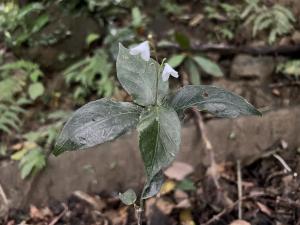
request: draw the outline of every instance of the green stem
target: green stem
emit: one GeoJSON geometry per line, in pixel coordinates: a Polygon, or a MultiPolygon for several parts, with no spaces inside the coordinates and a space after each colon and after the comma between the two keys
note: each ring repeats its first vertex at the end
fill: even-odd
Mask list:
{"type": "Polygon", "coordinates": [[[142,224],[142,220],[143,206],[142,207],[137,205],[134,205],[136,219],[137,221],[137,225],[141,225],[142,224]]]}
{"type": "Polygon", "coordinates": [[[162,68],[166,59],[165,57],[162,61],[162,63],[160,65],[159,69],[157,70],[156,79],[156,89],[155,102],[156,107],[158,104],[158,87],[160,74],[162,70],[162,68]]]}

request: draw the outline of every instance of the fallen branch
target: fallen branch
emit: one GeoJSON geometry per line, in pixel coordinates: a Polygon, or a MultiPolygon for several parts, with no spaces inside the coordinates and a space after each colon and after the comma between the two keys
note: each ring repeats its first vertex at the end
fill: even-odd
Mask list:
{"type": "Polygon", "coordinates": [[[292,81],[290,82],[283,82],[271,84],[268,86],[271,88],[279,88],[289,86],[300,86],[300,81],[292,81]]]}
{"type": "Polygon", "coordinates": [[[219,175],[217,169],[216,171],[217,165],[217,164],[215,160],[215,156],[212,145],[210,141],[207,136],[206,131],[201,114],[200,113],[197,109],[193,108],[192,107],[192,112],[193,112],[196,118],[197,125],[199,130],[200,130],[202,139],[203,140],[205,149],[208,153],[210,157],[210,167],[212,171],[212,176],[214,183],[218,190],[219,189],[220,189],[219,179],[218,181],[219,175]]]}
{"type": "Polygon", "coordinates": [[[162,46],[158,48],[161,50],[170,50],[183,51],[187,50],[187,51],[199,53],[200,52],[215,52],[224,55],[244,54],[255,55],[275,55],[273,56],[282,55],[289,55],[287,56],[296,55],[300,56],[300,45],[294,45],[272,46],[261,46],[257,47],[251,46],[236,46],[221,44],[204,44],[191,46],[189,49],[183,49],[179,46],[175,44],[170,44],[172,45],[162,46]]]}

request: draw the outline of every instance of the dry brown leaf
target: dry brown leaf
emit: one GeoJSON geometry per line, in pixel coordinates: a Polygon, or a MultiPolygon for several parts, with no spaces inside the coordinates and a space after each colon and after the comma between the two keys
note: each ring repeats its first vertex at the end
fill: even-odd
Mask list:
{"type": "Polygon", "coordinates": [[[185,192],[181,190],[179,190],[177,189],[174,194],[174,196],[176,203],[178,203],[186,199],[188,199],[188,194],[185,192]]]}
{"type": "Polygon", "coordinates": [[[12,146],[11,147],[12,150],[17,151],[24,149],[32,149],[36,147],[38,145],[34,142],[25,141],[25,142],[15,144],[12,146]]]}
{"type": "Polygon", "coordinates": [[[273,215],[272,214],[271,210],[265,205],[259,202],[256,202],[256,203],[260,210],[262,212],[269,216],[273,215]]]}
{"type": "Polygon", "coordinates": [[[74,195],[80,199],[86,202],[92,206],[97,210],[99,211],[103,210],[106,206],[105,202],[101,200],[102,199],[98,196],[92,197],[94,196],[88,195],[88,194],[81,191],[76,191],[72,194],[74,195]]]}
{"type": "Polygon", "coordinates": [[[11,221],[8,221],[6,225],[15,225],[15,221],[13,220],[9,220],[11,221]]]}
{"type": "Polygon", "coordinates": [[[204,15],[202,14],[198,14],[194,16],[189,23],[189,26],[193,27],[198,25],[200,23],[202,23],[200,22],[204,19],[204,15]]]}
{"type": "Polygon", "coordinates": [[[225,164],[214,164],[210,166],[207,170],[206,175],[209,176],[217,178],[221,177],[220,176],[220,174],[225,172],[225,164]]]}
{"type": "Polygon", "coordinates": [[[28,225],[30,224],[26,224],[28,223],[26,221],[23,221],[17,225],[28,225]]]}
{"type": "Polygon", "coordinates": [[[164,199],[161,198],[157,200],[156,205],[157,207],[163,214],[168,215],[170,214],[175,206],[172,202],[164,200],[164,199]]]}
{"type": "Polygon", "coordinates": [[[252,225],[250,223],[244,220],[236,220],[232,222],[231,221],[230,225],[252,225]]]}
{"type": "Polygon", "coordinates": [[[243,188],[248,189],[253,187],[256,185],[252,182],[244,181],[242,181],[242,187],[245,187],[243,188]]]}
{"type": "Polygon", "coordinates": [[[127,220],[128,216],[127,209],[129,207],[125,206],[119,210],[119,212],[115,210],[109,210],[102,214],[110,220],[112,224],[116,225],[120,225],[127,224],[127,220]]]}
{"type": "Polygon", "coordinates": [[[191,203],[189,199],[185,199],[183,200],[176,205],[175,207],[181,209],[186,209],[191,208],[192,204],[191,206],[191,203]]]}
{"type": "Polygon", "coordinates": [[[164,172],[167,177],[173,179],[180,181],[183,180],[183,179],[194,171],[194,168],[190,165],[186,163],[180,162],[175,162],[164,172]]]}
{"type": "Polygon", "coordinates": [[[47,207],[46,207],[42,209],[41,210],[42,214],[46,217],[53,217],[53,214],[51,210],[47,207]]]}
{"type": "Polygon", "coordinates": [[[44,216],[42,212],[38,208],[33,205],[30,205],[30,217],[33,219],[44,219],[44,216]]]}
{"type": "Polygon", "coordinates": [[[275,88],[273,89],[272,90],[272,94],[275,96],[279,97],[281,95],[281,91],[280,93],[279,89],[275,88]]]}

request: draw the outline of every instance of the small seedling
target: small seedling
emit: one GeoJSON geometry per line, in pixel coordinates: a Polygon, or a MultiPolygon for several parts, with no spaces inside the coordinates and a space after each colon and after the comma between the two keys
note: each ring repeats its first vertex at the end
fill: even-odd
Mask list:
{"type": "MultiPolygon", "coordinates": [[[[167,64],[165,59],[160,63],[150,57],[150,49],[148,41],[128,50],[120,43],[116,66],[118,79],[123,88],[133,97],[133,102],[119,102],[105,98],[90,102],[76,111],[66,123],[57,141],[53,154],[57,156],[66,151],[73,151],[81,149],[86,149],[105,142],[112,141],[133,128],[137,128],[139,135],[139,145],[142,158],[144,163],[147,179],[140,197],[140,208],[134,207],[140,211],[143,207],[143,200],[156,195],[159,191],[163,183],[163,169],[171,164],[178,152],[181,140],[181,123],[186,109],[193,107],[201,110],[205,110],[219,117],[226,117],[233,118],[244,115],[262,115],[254,107],[241,97],[223,89],[211,86],[201,85],[188,85],[174,92],[169,91],[169,77],[179,77],[178,72],[167,64]]],[[[132,190],[120,195],[121,200],[126,204],[135,202],[135,195],[132,190]]]]}

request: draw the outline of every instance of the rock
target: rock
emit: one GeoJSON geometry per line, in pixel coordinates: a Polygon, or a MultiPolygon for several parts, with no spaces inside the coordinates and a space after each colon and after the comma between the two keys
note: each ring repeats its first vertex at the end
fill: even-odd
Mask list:
{"type": "Polygon", "coordinates": [[[74,62],[86,52],[88,47],[85,40],[90,33],[95,33],[101,36],[104,34],[104,27],[101,23],[97,23],[91,16],[91,15],[85,12],[77,13],[72,13],[55,3],[48,6],[46,10],[50,17],[51,22],[38,32],[31,36],[32,42],[31,46],[22,46],[13,48],[14,53],[19,57],[25,59],[30,60],[40,65],[45,69],[52,71],[57,71],[65,68],[74,62]]]}
{"type": "MultiPolygon", "coordinates": [[[[227,79],[217,79],[219,80],[214,80],[212,84],[217,87],[220,87],[233,92],[244,97],[245,98],[254,105],[258,108],[270,107],[270,105],[271,101],[273,106],[278,105],[278,107],[282,106],[282,99],[273,96],[268,86],[270,83],[268,80],[262,84],[262,82],[261,81],[256,79],[251,81],[247,80],[240,80],[233,82],[227,79]]],[[[300,100],[298,99],[293,98],[293,102],[295,103],[300,100]]]]}
{"type": "Polygon", "coordinates": [[[265,57],[254,57],[249,55],[241,54],[235,57],[232,63],[230,76],[235,79],[252,78],[256,78],[264,80],[270,77],[274,71],[275,67],[275,61],[273,57],[263,56],[265,57]]]}

